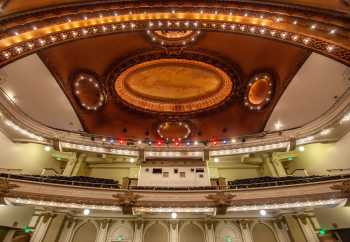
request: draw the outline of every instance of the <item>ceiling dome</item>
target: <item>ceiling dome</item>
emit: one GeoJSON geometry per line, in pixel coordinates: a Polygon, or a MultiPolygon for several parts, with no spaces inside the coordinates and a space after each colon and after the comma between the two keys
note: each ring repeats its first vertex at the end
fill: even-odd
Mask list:
{"type": "Polygon", "coordinates": [[[233,88],[233,84],[230,77],[223,71],[217,67],[203,62],[193,60],[169,58],[148,61],[132,66],[121,73],[117,78],[115,82],[115,90],[118,96],[125,102],[139,109],[156,112],[171,113],[187,113],[207,109],[216,106],[224,101],[232,92],[233,88]]]}

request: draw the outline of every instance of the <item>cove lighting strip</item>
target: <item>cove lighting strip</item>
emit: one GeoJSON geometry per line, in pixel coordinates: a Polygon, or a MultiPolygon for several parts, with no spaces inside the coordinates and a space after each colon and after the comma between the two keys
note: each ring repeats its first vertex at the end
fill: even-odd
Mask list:
{"type": "Polygon", "coordinates": [[[242,148],[230,149],[224,150],[220,150],[210,151],[210,156],[216,156],[229,155],[242,154],[255,152],[272,150],[284,148],[287,148],[289,144],[289,142],[283,142],[279,143],[266,145],[257,146],[242,148]]]}
{"type": "Polygon", "coordinates": [[[179,213],[210,213],[214,214],[214,213],[216,209],[214,208],[207,207],[199,208],[157,208],[135,207],[137,208],[133,208],[133,210],[134,214],[141,213],[170,213],[174,212],[179,213]]]}
{"type": "Polygon", "coordinates": [[[145,153],[145,157],[157,157],[172,158],[176,157],[185,158],[189,157],[194,158],[201,158],[204,156],[204,152],[200,151],[183,151],[185,152],[179,151],[170,151],[162,152],[150,151],[146,151],[145,153]]]}
{"type": "Polygon", "coordinates": [[[21,134],[29,137],[30,138],[35,139],[39,141],[43,141],[44,139],[43,137],[33,134],[35,133],[30,132],[23,128],[17,125],[11,121],[10,120],[6,120],[4,121],[5,125],[6,125],[21,134]]]}
{"type": "Polygon", "coordinates": [[[114,206],[94,205],[89,205],[73,203],[66,203],[50,201],[45,201],[28,199],[16,198],[5,198],[5,200],[6,204],[11,205],[30,205],[39,206],[50,207],[61,208],[84,209],[99,210],[114,211],[121,212],[122,208],[118,206],[114,206]]]}
{"type": "Polygon", "coordinates": [[[106,148],[93,146],[81,145],[63,142],[61,142],[62,149],[63,148],[87,151],[99,153],[105,153],[118,155],[133,156],[138,157],[140,152],[132,150],[120,149],[106,148]]]}
{"type": "Polygon", "coordinates": [[[308,137],[299,139],[296,141],[296,145],[301,145],[310,143],[314,140],[314,136],[310,136],[308,137]]]}
{"type": "Polygon", "coordinates": [[[347,199],[330,199],[328,200],[323,200],[311,201],[303,202],[287,203],[275,204],[259,205],[239,206],[232,206],[227,209],[227,212],[248,211],[265,210],[282,209],[299,208],[314,207],[329,206],[333,206],[344,205],[347,201],[347,199]]]}

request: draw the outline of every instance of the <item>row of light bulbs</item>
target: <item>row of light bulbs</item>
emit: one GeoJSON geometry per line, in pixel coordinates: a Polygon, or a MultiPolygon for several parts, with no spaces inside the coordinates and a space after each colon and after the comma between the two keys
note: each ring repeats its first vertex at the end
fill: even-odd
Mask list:
{"type": "MultiPolygon", "coordinates": [[[[19,133],[32,139],[34,139],[38,141],[44,141],[44,138],[33,133],[17,125],[11,121],[7,119],[4,118],[3,121],[5,124],[7,126],[11,128],[19,133]]],[[[0,111],[0,118],[4,117],[3,116],[3,115],[0,111]]]]}
{"type": "MultiPolygon", "coordinates": [[[[86,28],[53,34],[46,38],[40,38],[36,40],[26,42],[24,45],[18,45],[8,50],[2,52],[2,56],[6,59],[10,58],[13,55],[19,55],[26,51],[31,51],[35,47],[39,48],[48,45],[50,45],[60,40],[63,41],[69,39],[80,38],[90,34],[94,34],[108,32],[112,32],[118,29],[130,31],[137,27],[144,27],[142,22],[139,26],[135,23],[132,22],[127,24],[126,23],[115,25],[117,24],[109,24],[97,26],[90,28],[86,28]]],[[[148,27],[156,26],[159,28],[164,28],[164,26],[172,25],[176,26],[178,25],[189,29],[202,27],[204,28],[211,27],[215,28],[221,26],[221,29],[226,30],[245,32],[249,32],[253,34],[257,34],[264,35],[268,34],[276,38],[298,42],[307,46],[312,39],[308,37],[303,37],[299,35],[287,32],[270,29],[258,25],[230,24],[222,23],[222,24],[192,21],[159,21],[153,24],[153,21],[149,21],[148,27]]],[[[329,52],[333,52],[337,46],[330,44],[325,48],[329,52]]],[[[329,32],[329,34],[334,35],[338,30],[333,28],[329,32]]],[[[314,30],[317,28],[317,24],[313,24],[309,27],[314,30]]],[[[15,35],[18,35],[18,31],[14,31],[15,35]]],[[[147,33],[151,33],[151,31],[147,29],[147,33]]],[[[277,21],[281,22],[282,20],[277,21]]]]}
{"type": "Polygon", "coordinates": [[[227,209],[228,212],[247,211],[269,210],[280,209],[302,208],[311,207],[327,206],[344,204],[345,203],[347,199],[328,199],[326,200],[309,201],[301,202],[286,203],[276,204],[256,205],[236,206],[232,206],[227,209]]]}
{"type": "MultiPolygon", "coordinates": [[[[300,202],[287,203],[273,204],[255,205],[237,206],[231,206],[227,208],[227,212],[237,212],[254,211],[258,211],[263,216],[267,215],[266,210],[290,209],[303,208],[321,207],[328,206],[335,206],[343,204],[346,202],[346,199],[329,199],[325,200],[321,200],[300,202]]],[[[15,198],[5,198],[6,204],[31,205],[42,206],[47,207],[66,208],[79,209],[83,209],[83,214],[87,216],[90,214],[90,210],[100,210],[118,212],[122,211],[121,207],[117,206],[93,205],[89,205],[74,203],[68,203],[49,201],[35,200],[31,199],[15,198]]],[[[177,218],[177,213],[215,213],[215,208],[208,207],[194,208],[166,208],[162,207],[158,208],[147,207],[136,207],[134,209],[135,213],[171,213],[171,217],[174,219],[177,218]]]]}
{"type": "MultiPolygon", "coordinates": [[[[200,9],[197,14],[204,15],[226,15],[230,18],[235,16],[240,17],[253,17],[258,18],[262,20],[266,19],[270,19],[276,23],[289,22],[281,16],[277,16],[273,14],[267,14],[257,13],[253,11],[239,11],[229,10],[221,11],[217,9],[214,9],[200,9]]],[[[141,14],[145,15],[149,13],[150,15],[153,12],[142,11],[132,10],[134,11],[129,10],[128,12],[127,10],[120,14],[116,11],[111,11],[100,13],[87,14],[83,14],[76,18],[73,18],[74,21],[79,21],[83,20],[87,21],[90,19],[100,19],[102,23],[104,22],[103,17],[116,17],[120,15],[124,15],[141,14]]],[[[183,9],[172,9],[171,12],[173,14],[191,12],[194,10],[187,11],[183,9]]],[[[326,29],[329,34],[333,35],[337,33],[337,28],[333,27],[332,28],[326,29]]],[[[315,30],[320,27],[314,22],[309,25],[310,30],[315,30]]],[[[71,21],[73,20],[69,17],[62,18],[62,22],[67,23],[73,22],[71,21]]],[[[296,18],[290,22],[294,25],[300,24],[298,20],[296,18]]],[[[20,31],[15,30],[11,31],[14,35],[18,35],[20,31]]],[[[36,30],[39,28],[35,25],[32,25],[31,30],[36,30]]],[[[166,11],[168,13],[168,7],[166,11]]],[[[157,13],[159,14],[159,10],[157,13]]]]}

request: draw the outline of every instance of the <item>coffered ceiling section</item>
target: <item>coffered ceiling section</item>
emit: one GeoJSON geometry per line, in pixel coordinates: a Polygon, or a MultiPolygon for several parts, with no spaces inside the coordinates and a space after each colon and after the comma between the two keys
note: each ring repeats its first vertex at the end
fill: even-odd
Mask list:
{"type": "Polygon", "coordinates": [[[173,51],[162,50],[160,43],[152,42],[145,33],[124,33],[77,41],[43,50],[38,54],[53,74],[72,104],[86,131],[93,134],[114,136],[124,138],[160,138],[156,128],[163,122],[183,122],[190,130],[192,138],[209,139],[255,134],[263,131],[273,109],[289,83],[310,54],[308,50],[280,42],[256,37],[216,32],[207,32],[202,34],[189,46],[173,51]],[[77,88],[76,79],[81,73],[93,76],[90,81],[96,88],[77,88]],[[88,108],[82,104],[81,100],[89,100],[89,96],[96,96],[97,89],[101,89],[101,103],[94,107],[88,108]]]}

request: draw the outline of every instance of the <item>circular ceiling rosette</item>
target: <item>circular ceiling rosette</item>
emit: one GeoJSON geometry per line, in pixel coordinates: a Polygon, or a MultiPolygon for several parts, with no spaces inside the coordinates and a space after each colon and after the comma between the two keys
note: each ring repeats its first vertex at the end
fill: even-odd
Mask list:
{"type": "Polygon", "coordinates": [[[268,105],[271,101],[271,100],[273,93],[274,83],[272,75],[268,73],[260,73],[253,76],[248,83],[245,94],[244,101],[245,106],[246,106],[251,110],[260,110],[268,105]]]}

